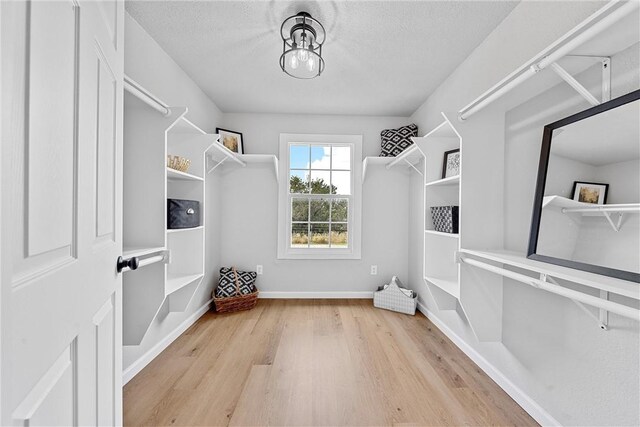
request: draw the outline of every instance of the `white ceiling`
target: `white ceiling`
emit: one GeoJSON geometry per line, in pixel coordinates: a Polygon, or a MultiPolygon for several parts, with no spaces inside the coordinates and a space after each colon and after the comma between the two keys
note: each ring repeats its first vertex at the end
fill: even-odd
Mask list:
{"type": "Polygon", "coordinates": [[[410,116],[439,85],[486,37],[511,11],[518,2],[492,1],[266,1],[130,1],[125,4],[127,11],[191,77],[224,112],[335,114],[410,116]],[[311,80],[298,80],[285,75],[278,66],[283,44],[278,31],[284,18],[305,10],[322,23],[327,31],[327,40],[323,48],[326,69],[322,76],[311,80]]]}

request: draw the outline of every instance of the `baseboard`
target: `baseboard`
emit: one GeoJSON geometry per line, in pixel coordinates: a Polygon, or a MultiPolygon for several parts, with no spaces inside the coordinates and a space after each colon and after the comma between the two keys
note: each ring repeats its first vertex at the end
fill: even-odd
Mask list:
{"type": "Polygon", "coordinates": [[[155,345],[138,359],[129,366],[123,370],[123,386],[129,382],[136,375],[154,359],[176,339],[183,333],[203,315],[210,309],[212,298],[186,319],[175,329],[162,340],[155,345]]]}
{"type": "Polygon", "coordinates": [[[266,291],[260,291],[259,298],[270,299],[373,299],[373,291],[346,291],[324,292],[294,292],[278,291],[272,292],[266,291]]]}
{"type": "Polygon", "coordinates": [[[546,411],[526,393],[507,378],[504,374],[461,338],[432,312],[425,306],[419,302],[418,309],[456,345],[461,350],[475,363],[514,400],[532,417],[540,424],[544,426],[561,426],[561,424],[546,411]]]}

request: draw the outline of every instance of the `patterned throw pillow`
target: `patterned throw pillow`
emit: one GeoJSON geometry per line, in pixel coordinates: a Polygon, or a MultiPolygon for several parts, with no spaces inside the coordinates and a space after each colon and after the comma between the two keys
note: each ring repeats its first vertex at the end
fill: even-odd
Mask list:
{"type": "Polygon", "coordinates": [[[397,156],[408,147],[413,144],[411,137],[418,137],[418,128],[415,123],[395,129],[386,129],[381,132],[381,157],[397,156]]]}
{"type": "MultiPolygon", "coordinates": [[[[232,268],[222,267],[220,270],[220,276],[218,285],[215,291],[215,297],[218,298],[236,296],[236,290],[235,275],[232,268]]],[[[239,287],[241,296],[255,292],[255,283],[257,276],[256,272],[248,272],[236,270],[238,277],[239,287]]]]}

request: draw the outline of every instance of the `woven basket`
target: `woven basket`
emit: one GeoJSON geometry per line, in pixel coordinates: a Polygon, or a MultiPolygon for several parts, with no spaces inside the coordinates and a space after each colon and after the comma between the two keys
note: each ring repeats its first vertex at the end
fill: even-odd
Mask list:
{"type": "Polygon", "coordinates": [[[239,288],[239,282],[237,272],[235,267],[232,267],[235,278],[236,291],[235,296],[218,298],[214,296],[214,301],[216,312],[220,313],[224,313],[248,310],[254,308],[257,303],[259,292],[256,287],[255,292],[249,294],[241,295],[239,288]]]}
{"type": "Polygon", "coordinates": [[[179,156],[167,155],[167,166],[172,169],[177,170],[181,172],[187,172],[190,166],[191,162],[189,159],[179,156]]]}

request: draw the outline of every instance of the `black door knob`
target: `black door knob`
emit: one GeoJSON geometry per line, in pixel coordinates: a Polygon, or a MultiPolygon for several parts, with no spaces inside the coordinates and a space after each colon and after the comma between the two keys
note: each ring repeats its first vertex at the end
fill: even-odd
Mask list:
{"type": "Polygon", "coordinates": [[[139,260],[137,257],[133,257],[128,259],[125,259],[121,256],[119,256],[117,260],[117,273],[121,273],[123,269],[128,267],[131,270],[135,270],[138,268],[139,264],[139,260]]]}

